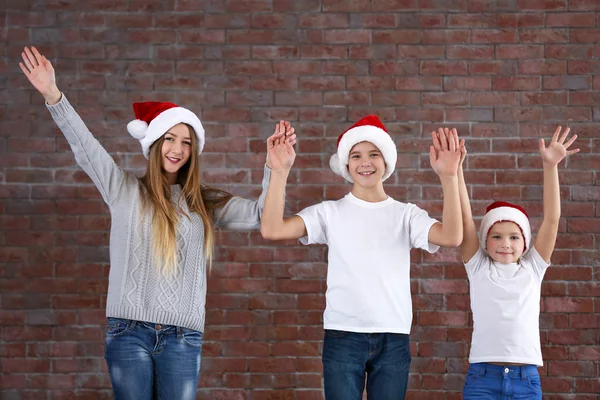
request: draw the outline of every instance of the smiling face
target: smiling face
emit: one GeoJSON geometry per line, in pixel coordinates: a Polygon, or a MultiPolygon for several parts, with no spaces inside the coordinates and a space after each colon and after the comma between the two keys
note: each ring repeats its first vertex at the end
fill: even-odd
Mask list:
{"type": "Polygon", "coordinates": [[[177,176],[177,172],[189,161],[192,150],[192,140],[190,130],[187,125],[181,123],[174,126],[165,133],[161,148],[162,166],[164,171],[169,178],[169,181],[173,182],[177,176]]]}
{"type": "Polygon", "coordinates": [[[355,183],[366,188],[381,184],[383,176],[386,170],[385,162],[381,152],[375,145],[370,142],[365,141],[357,144],[352,147],[349,154],[348,166],[348,170],[355,183]]]}
{"type": "Polygon", "coordinates": [[[504,221],[494,224],[489,231],[486,241],[486,248],[491,258],[498,263],[507,264],[517,262],[523,253],[525,248],[525,243],[523,235],[518,225],[513,222],[504,221]]]}

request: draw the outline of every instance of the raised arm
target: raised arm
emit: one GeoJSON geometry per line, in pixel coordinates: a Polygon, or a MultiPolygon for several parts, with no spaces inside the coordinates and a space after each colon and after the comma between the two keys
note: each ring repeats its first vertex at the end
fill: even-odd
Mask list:
{"type": "Polygon", "coordinates": [[[567,128],[562,134],[560,125],[555,132],[548,147],[545,146],[544,138],[539,140],[539,149],[543,164],[543,220],[538,233],[535,243],[535,248],[543,259],[549,263],[553,251],[555,246],[561,212],[559,180],[557,167],[561,160],[567,156],[578,152],[579,149],[568,150],[578,136],[573,136],[565,143],[571,129],[567,128]]]}
{"type": "Polygon", "coordinates": [[[446,133],[441,127],[437,133],[432,132],[433,145],[430,148],[430,162],[433,169],[440,178],[443,192],[443,202],[442,223],[437,223],[432,226],[429,233],[429,242],[440,246],[449,247],[456,247],[460,245],[463,239],[463,234],[457,172],[461,155],[458,143],[458,139],[455,132],[449,131],[446,133]]]}
{"type": "MultiPolygon", "coordinates": [[[[216,208],[214,212],[214,217],[215,227],[226,229],[239,230],[251,230],[259,228],[265,204],[266,196],[270,183],[272,171],[272,163],[269,154],[269,150],[273,145],[274,142],[282,138],[286,134],[285,139],[292,147],[296,142],[296,136],[292,128],[286,132],[283,129],[281,132],[277,131],[267,139],[267,154],[262,185],[262,192],[258,200],[251,200],[238,197],[232,197],[223,208],[216,208]]],[[[285,198],[284,192],[280,195],[282,204],[285,198]]]]}
{"type": "MultiPolygon", "coordinates": [[[[463,240],[460,246],[463,260],[466,264],[475,254],[479,247],[479,242],[475,224],[473,220],[472,213],[468,191],[466,186],[466,182],[464,177],[463,164],[467,154],[464,140],[460,140],[459,146],[461,151],[461,158],[458,171],[458,183],[462,217],[463,233],[463,240]]],[[[456,133],[456,129],[452,130],[456,133]]]]}
{"type": "Polygon", "coordinates": [[[100,192],[105,202],[110,205],[118,195],[126,174],[117,166],[112,158],[92,135],[85,124],[56,85],[55,72],[50,62],[33,47],[30,49],[26,47],[22,54],[23,62],[19,64],[23,72],[30,82],[42,95],[53,118],[69,143],[78,164],[90,177],[100,192]]]}
{"type": "Polygon", "coordinates": [[[294,128],[291,127],[289,122],[280,121],[275,128],[274,139],[268,143],[268,156],[271,168],[271,172],[270,183],[267,191],[263,213],[261,221],[261,233],[264,238],[272,240],[291,239],[297,239],[307,235],[307,231],[303,220],[300,216],[295,216],[288,218],[284,218],[284,193],[288,176],[296,155],[294,149],[293,145],[288,138],[294,133],[294,128]]]}

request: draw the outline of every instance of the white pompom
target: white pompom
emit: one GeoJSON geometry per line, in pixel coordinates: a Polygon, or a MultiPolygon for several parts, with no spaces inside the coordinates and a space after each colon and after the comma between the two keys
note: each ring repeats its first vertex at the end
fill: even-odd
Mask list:
{"type": "Polygon", "coordinates": [[[136,119],[129,122],[127,126],[127,129],[131,136],[139,140],[143,139],[146,135],[147,130],[148,128],[148,124],[144,121],[136,119]]]}
{"type": "Polygon", "coordinates": [[[342,176],[342,172],[340,169],[339,161],[337,153],[334,153],[330,158],[329,163],[330,167],[333,171],[336,174],[342,176]]]}

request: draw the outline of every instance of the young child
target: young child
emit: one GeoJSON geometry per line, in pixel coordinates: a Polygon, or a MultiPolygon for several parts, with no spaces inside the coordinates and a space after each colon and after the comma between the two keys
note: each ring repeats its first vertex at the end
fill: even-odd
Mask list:
{"type": "MultiPolygon", "coordinates": [[[[105,355],[115,398],[126,400],[174,399],[195,400],[201,360],[202,334],[205,320],[206,284],[206,266],[212,255],[215,227],[243,230],[257,229],[259,225],[265,188],[268,184],[270,171],[266,166],[262,197],[257,201],[247,200],[201,185],[199,159],[205,139],[203,126],[197,116],[189,110],[171,103],[157,102],[134,103],[135,119],[127,125],[129,133],[140,141],[148,166],[145,176],[139,178],[121,169],[95,138],[56,85],[54,70],[50,62],[35,49],[24,48],[20,65],[24,74],[45,99],[47,108],[69,143],[78,163],[98,188],[111,213],[110,268],[106,313],[108,320],[105,341],[105,355]]],[[[296,138],[292,134],[287,140],[294,144],[296,138]]],[[[270,136],[269,147],[278,136],[270,136]]]]}
{"type": "MultiPolygon", "coordinates": [[[[543,222],[533,243],[528,215],[522,207],[505,202],[494,202],[488,207],[481,223],[479,241],[477,237],[462,167],[465,154],[464,141],[455,144],[462,149],[461,165],[458,171],[464,235],[461,251],[470,284],[470,296],[474,327],[471,341],[470,364],[463,393],[464,400],[543,399],[537,366],[542,366],[539,324],[541,285],[544,274],[549,265],[557,234],[560,216],[560,198],[557,165],[565,156],[576,153],[578,149],[568,150],[577,135],[565,142],[569,133],[567,128],[561,136],[561,127],[557,127],[548,148],[540,138],[539,149],[543,164],[544,185],[543,194],[543,222]]],[[[457,140],[456,130],[451,130],[451,136],[457,140]]]]}
{"type": "MultiPolygon", "coordinates": [[[[444,196],[442,224],[431,218],[426,212],[413,204],[402,203],[391,198],[385,192],[382,182],[394,172],[397,155],[396,145],[377,116],[366,116],[339,136],[337,150],[329,162],[333,171],[353,184],[351,192],[340,200],[323,202],[305,209],[295,216],[284,218],[283,196],[287,178],[295,158],[293,146],[283,138],[269,151],[272,172],[261,223],[261,232],[266,239],[299,239],[304,244],[327,244],[329,248],[326,301],[324,316],[325,337],[322,358],[324,369],[324,391],[327,400],[361,400],[365,385],[369,399],[405,399],[411,358],[409,340],[412,318],[410,283],[410,248],[420,248],[433,253],[441,246],[456,247],[463,241],[457,175],[460,153],[452,133],[447,137],[443,130],[430,150],[431,165],[440,178],[444,196]]],[[[294,133],[288,122],[280,122],[275,134],[285,131],[294,133]]]]}

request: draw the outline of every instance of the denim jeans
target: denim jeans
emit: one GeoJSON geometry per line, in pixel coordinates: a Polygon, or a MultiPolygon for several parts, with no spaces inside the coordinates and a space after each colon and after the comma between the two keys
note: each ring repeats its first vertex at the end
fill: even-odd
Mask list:
{"type": "Polygon", "coordinates": [[[401,400],[405,399],[408,381],[408,376],[411,359],[409,340],[409,336],[405,334],[383,333],[360,333],[332,330],[325,330],[322,359],[324,374],[324,391],[326,400],[361,400],[366,383],[367,395],[369,400],[401,400]]]}
{"type": "Polygon", "coordinates": [[[470,365],[463,392],[463,400],[542,400],[542,394],[539,374],[536,366],[531,365],[523,366],[502,366],[485,363],[475,363],[470,365]]]}
{"type": "Polygon", "coordinates": [[[114,393],[115,400],[140,400],[195,399],[201,360],[202,332],[169,325],[165,325],[115,318],[108,318],[105,342],[105,356],[114,393]]]}

